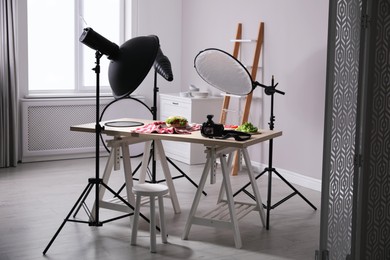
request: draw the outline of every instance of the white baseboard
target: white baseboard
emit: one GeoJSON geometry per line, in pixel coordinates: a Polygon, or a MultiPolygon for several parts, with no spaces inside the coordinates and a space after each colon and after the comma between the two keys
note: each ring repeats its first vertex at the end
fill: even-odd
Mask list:
{"type": "MultiPolygon", "coordinates": [[[[286,180],[292,184],[294,184],[307,188],[317,191],[321,191],[321,180],[310,177],[297,173],[288,170],[277,168],[275,168],[279,174],[283,176],[286,180]]],[[[255,172],[261,172],[268,166],[264,164],[256,162],[251,162],[255,172]]],[[[274,178],[279,178],[278,176],[274,175],[274,178]]]]}

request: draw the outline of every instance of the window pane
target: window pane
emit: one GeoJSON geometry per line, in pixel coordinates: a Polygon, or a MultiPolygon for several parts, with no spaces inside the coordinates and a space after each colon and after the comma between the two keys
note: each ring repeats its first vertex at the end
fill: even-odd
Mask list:
{"type": "Polygon", "coordinates": [[[75,81],[75,70],[74,66],[75,62],[74,47],[75,43],[74,34],[74,1],[52,0],[28,0],[28,44],[29,48],[28,55],[29,85],[29,90],[65,90],[74,89],[75,81]]]}
{"type": "MultiPolygon", "coordinates": [[[[83,18],[87,24],[86,26],[91,28],[98,33],[109,40],[119,45],[120,35],[120,0],[84,0],[84,11],[83,18]]],[[[96,76],[91,70],[95,65],[95,51],[85,45],[83,48],[83,60],[82,73],[83,81],[82,85],[86,87],[95,87],[96,81],[96,76]]],[[[100,84],[102,87],[109,86],[108,79],[108,71],[109,61],[105,55],[100,60],[101,69],[100,80],[100,84]]]]}
{"type": "MultiPolygon", "coordinates": [[[[120,6],[121,0],[27,0],[28,8],[28,51],[29,91],[36,91],[56,92],[63,91],[95,91],[96,75],[92,70],[95,66],[95,51],[79,42],[79,38],[84,27],[90,27],[109,40],[119,45],[121,27],[120,6]]],[[[104,56],[100,59],[101,64],[100,85],[102,90],[110,90],[108,82],[108,70],[109,60],[104,56]]]]}

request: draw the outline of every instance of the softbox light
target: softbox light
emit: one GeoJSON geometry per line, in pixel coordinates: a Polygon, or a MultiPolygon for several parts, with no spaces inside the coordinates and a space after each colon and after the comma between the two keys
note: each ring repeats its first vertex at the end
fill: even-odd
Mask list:
{"type": "Polygon", "coordinates": [[[157,54],[157,56],[154,63],[154,67],[157,73],[159,74],[168,81],[172,81],[173,79],[173,75],[170,61],[167,56],[164,55],[160,47],[157,54]]]}
{"type": "Polygon", "coordinates": [[[143,36],[132,38],[119,47],[119,54],[116,59],[112,60],[109,66],[109,82],[115,98],[121,98],[129,95],[140,85],[147,75],[154,63],[159,49],[159,40],[157,36],[153,35],[149,36],[143,36]]]}

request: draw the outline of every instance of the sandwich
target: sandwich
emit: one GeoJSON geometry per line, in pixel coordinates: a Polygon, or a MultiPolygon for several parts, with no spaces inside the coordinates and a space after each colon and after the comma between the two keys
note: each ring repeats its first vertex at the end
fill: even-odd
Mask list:
{"type": "Polygon", "coordinates": [[[188,121],[185,117],[179,116],[169,116],[165,121],[168,127],[174,127],[183,128],[187,126],[188,122],[188,121]]]}

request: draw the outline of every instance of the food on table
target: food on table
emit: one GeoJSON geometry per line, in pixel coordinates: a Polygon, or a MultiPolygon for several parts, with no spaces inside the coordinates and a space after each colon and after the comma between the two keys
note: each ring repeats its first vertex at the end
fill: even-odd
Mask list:
{"type": "Polygon", "coordinates": [[[256,133],[258,132],[258,128],[254,126],[251,122],[247,122],[243,124],[236,128],[236,131],[239,131],[249,133],[256,133]]]}
{"type": "Polygon", "coordinates": [[[188,121],[185,117],[179,116],[169,116],[165,121],[168,127],[182,127],[182,128],[187,126],[188,122],[188,121]]]}
{"type": "Polygon", "coordinates": [[[226,129],[234,129],[238,128],[238,125],[227,124],[223,127],[226,129]]]}

